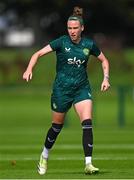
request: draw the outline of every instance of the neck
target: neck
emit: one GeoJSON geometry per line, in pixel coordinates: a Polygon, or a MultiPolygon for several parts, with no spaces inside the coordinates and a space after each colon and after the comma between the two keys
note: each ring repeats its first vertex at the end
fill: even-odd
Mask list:
{"type": "Polygon", "coordinates": [[[77,44],[81,41],[81,37],[80,37],[76,40],[72,40],[73,43],[77,44]]]}

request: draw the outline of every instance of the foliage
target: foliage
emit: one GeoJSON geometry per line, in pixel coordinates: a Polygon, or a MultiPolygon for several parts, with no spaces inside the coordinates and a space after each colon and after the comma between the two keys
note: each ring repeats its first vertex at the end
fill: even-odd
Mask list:
{"type": "MultiPolygon", "coordinates": [[[[8,49],[10,50],[1,50],[0,67],[0,84],[2,85],[21,84],[25,84],[23,80],[22,79],[22,75],[25,70],[32,55],[35,51],[35,49],[13,50],[8,49]]],[[[110,82],[111,80],[112,85],[133,85],[133,78],[129,78],[134,74],[134,63],[133,59],[134,53],[133,49],[123,49],[119,51],[113,51],[105,50],[105,54],[108,59],[109,59],[110,65],[110,82]]],[[[34,70],[33,80],[30,83],[33,85],[39,85],[43,84],[46,86],[51,86],[54,79],[56,62],[55,55],[56,54],[52,53],[40,58],[34,70]]],[[[89,65],[87,70],[91,83],[96,85],[100,84],[103,78],[103,72],[102,74],[101,64],[96,60],[97,59],[92,57],[89,61],[89,65]]]]}

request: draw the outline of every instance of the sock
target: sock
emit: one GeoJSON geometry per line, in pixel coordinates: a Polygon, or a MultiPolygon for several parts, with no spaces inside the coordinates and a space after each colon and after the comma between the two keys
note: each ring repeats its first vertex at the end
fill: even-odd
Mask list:
{"type": "Polygon", "coordinates": [[[85,164],[91,164],[92,162],[92,157],[85,157],[85,164]]]}
{"type": "Polygon", "coordinates": [[[86,163],[91,163],[92,156],[93,146],[93,136],[92,127],[92,123],[91,119],[87,119],[82,122],[83,134],[82,140],[83,146],[85,157],[85,163],[88,164],[86,163]]]}
{"type": "Polygon", "coordinates": [[[48,149],[44,146],[42,153],[43,157],[46,159],[48,159],[49,151],[49,149],[48,149]]]}
{"type": "Polygon", "coordinates": [[[60,124],[52,123],[52,126],[48,131],[45,142],[45,147],[47,150],[52,148],[52,147],[55,142],[57,137],[61,130],[63,126],[63,124],[60,124]]]}

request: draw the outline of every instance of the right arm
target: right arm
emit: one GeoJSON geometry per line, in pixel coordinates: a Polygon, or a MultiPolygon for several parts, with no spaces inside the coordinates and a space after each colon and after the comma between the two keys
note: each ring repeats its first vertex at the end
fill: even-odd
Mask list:
{"type": "Polygon", "coordinates": [[[40,50],[33,54],[31,58],[27,68],[23,75],[23,79],[27,81],[27,82],[32,79],[32,70],[36,63],[39,57],[40,57],[48,53],[53,51],[50,45],[48,45],[46,46],[40,50]]]}

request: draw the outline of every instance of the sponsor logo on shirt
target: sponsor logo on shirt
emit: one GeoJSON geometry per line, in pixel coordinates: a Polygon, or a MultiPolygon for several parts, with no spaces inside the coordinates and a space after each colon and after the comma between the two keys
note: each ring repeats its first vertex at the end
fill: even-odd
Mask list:
{"type": "Polygon", "coordinates": [[[69,58],[67,63],[70,64],[76,64],[79,68],[81,65],[82,64],[86,61],[85,60],[81,60],[76,58],[76,57],[72,58],[69,58]]]}

